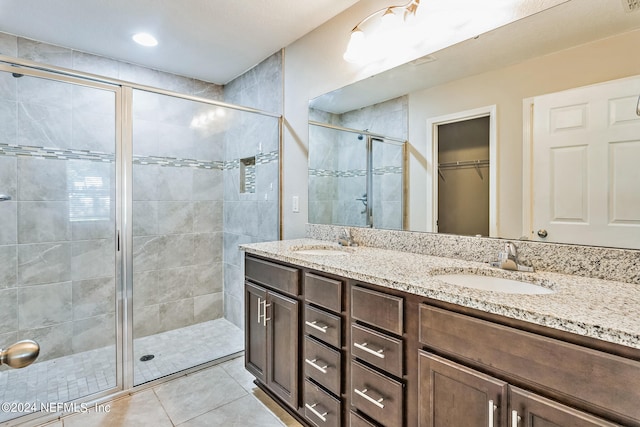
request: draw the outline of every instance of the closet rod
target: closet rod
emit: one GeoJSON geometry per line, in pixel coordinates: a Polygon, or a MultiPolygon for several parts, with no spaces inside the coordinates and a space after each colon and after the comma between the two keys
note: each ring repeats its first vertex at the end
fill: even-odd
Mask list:
{"type": "Polygon", "coordinates": [[[439,168],[448,168],[476,166],[487,166],[490,164],[489,160],[473,160],[469,161],[460,161],[440,163],[438,165],[439,168]]]}

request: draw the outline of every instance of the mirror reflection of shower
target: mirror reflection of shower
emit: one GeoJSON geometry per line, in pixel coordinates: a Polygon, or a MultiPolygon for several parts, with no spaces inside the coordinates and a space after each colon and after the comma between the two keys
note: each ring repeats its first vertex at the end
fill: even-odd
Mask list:
{"type": "Polygon", "coordinates": [[[354,129],[324,122],[309,120],[309,222],[313,224],[328,224],[359,227],[380,227],[390,229],[404,229],[406,140],[382,135],[366,129],[354,129]]]}
{"type": "Polygon", "coordinates": [[[367,193],[364,193],[361,198],[356,198],[357,201],[361,201],[363,203],[364,207],[364,208],[361,212],[361,214],[365,214],[367,211],[367,205],[368,207],[367,200],[367,193]]]}

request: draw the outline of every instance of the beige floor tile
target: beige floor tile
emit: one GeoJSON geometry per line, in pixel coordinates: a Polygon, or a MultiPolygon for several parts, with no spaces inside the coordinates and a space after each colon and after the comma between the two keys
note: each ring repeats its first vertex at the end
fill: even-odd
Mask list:
{"type": "Polygon", "coordinates": [[[181,427],[212,427],[216,426],[225,427],[282,427],[283,423],[253,397],[247,395],[239,399],[209,412],[178,426],[181,427]]]}
{"type": "Polygon", "coordinates": [[[263,391],[257,387],[252,394],[255,399],[260,402],[283,423],[286,427],[301,427],[303,426],[285,410],[280,406],[263,391]]]}
{"type": "Polygon", "coordinates": [[[245,396],[247,392],[219,366],[217,366],[180,378],[170,381],[153,389],[173,423],[177,425],[245,396]]]}
{"type": "Polygon", "coordinates": [[[249,393],[252,393],[257,387],[254,383],[255,377],[245,369],[244,364],[244,356],[227,361],[221,364],[220,366],[249,393]]]}
{"type": "Polygon", "coordinates": [[[100,412],[90,411],[89,413],[73,415],[62,419],[64,427],[138,427],[142,426],[165,427],[171,427],[173,425],[158,399],[152,390],[147,390],[127,397],[103,404],[110,408],[109,412],[100,412]]]}

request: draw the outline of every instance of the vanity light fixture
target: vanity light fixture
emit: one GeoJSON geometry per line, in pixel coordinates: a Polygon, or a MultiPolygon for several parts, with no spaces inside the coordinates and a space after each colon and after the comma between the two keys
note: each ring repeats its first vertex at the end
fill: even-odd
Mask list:
{"type": "Polygon", "coordinates": [[[148,47],[153,47],[157,45],[158,43],[157,39],[153,36],[147,33],[137,33],[131,37],[137,43],[143,46],[148,47]]]}
{"type": "Polygon", "coordinates": [[[363,19],[352,29],[349,43],[343,57],[347,62],[356,63],[368,62],[383,58],[396,46],[400,45],[406,34],[404,32],[409,22],[414,20],[421,0],[412,0],[405,4],[397,6],[390,6],[376,11],[363,19]],[[381,17],[378,21],[371,21],[375,17],[381,17]],[[364,31],[365,23],[368,28],[366,35],[364,31]]]}

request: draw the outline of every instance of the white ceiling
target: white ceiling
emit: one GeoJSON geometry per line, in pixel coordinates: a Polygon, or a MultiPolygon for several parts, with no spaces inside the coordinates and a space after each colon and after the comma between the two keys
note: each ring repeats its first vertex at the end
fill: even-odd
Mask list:
{"type": "Polygon", "coordinates": [[[281,48],[285,47],[352,5],[358,0],[88,0],[0,0],[0,31],[177,74],[220,84],[225,84],[254,66],[281,48]],[[131,39],[132,35],[141,31],[151,33],[159,40],[158,47],[146,48],[135,44],[131,39]]]}

